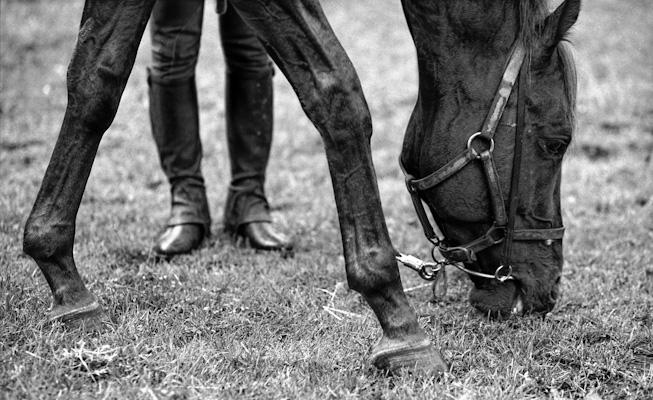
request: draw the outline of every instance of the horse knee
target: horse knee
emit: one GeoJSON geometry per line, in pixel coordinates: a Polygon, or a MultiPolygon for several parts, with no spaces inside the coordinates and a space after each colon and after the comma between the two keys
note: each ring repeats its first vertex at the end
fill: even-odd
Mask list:
{"type": "Polygon", "coordinates": [[[359,82],[354,72],[340,71],[336,73],[315,74],[315,91],[302,104],[306,112],[313,120],[320,131],[327,147],[332,146],[339,149],[345,148],[355,143],[369,143],[372,132],[371,116],[359,82]]]}
{"type": "Polygon", "coordinates": [[[394,252],[388,249],[370,248],[364,257],[357,257],[355,261],[347,264],[347,278],[349,287],[354,290],[364,295],[374,294],[400,281],[400,276],[398,271],[394,252]]]}
{"type": "Polygon", "coordinates": [[[108,79],[102,76],[102,72],[98,70],[98,73],[94,75],[78,76],[70,76],[67,83],[68,95],[68,105],[69,117],[75,118],[75,124],[86,128],[90,131],[104,133],[110,126],[117,112],[120,100],[122,89],[117,86],[113,79],[108,79]]]}
{"type": "Polygon", "coordinates": [[[23,244],[23,251],[35,260],[48,260],[66,254],[66,252],[72,252],[74,234],[69,228],[59,225],[38,220],[30,217],[26,224],[24,233],[23,244]]]}

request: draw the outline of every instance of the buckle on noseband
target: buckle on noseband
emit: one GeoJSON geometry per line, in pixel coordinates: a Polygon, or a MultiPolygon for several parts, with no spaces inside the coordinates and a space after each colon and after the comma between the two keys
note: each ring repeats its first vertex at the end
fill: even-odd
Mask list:
{"type": "Polygon", "coordinates": [[[477,260],[475,252],[468,248],[460,246],[452,247],[448,247],[440,242],[440,245],[432,248],[432,255],[435,260],[435,250],[439,251],[439,252],[447,261],[454,262],[471,263],[477,260]]]}
{"type": "Polygon", "coordinates": [[[485,236],[491,245],[495,245],[501,243],[505,240],[506,234],[506,226],[499,226],[495,224],[486,232],[485,236]]]}
{"type": "Polygon", "coordinates": [[[477,158],[480,158],[481,154],[488,150],[490,154],[494,151],[495,145],[494,139],[490,136],[480,131],[473,134],[468,140],[467,145],[467,149],[473,153],[477,158]],[[483,139],[489,143],[489,148],[481,151],[477,151],[473,146],[475,139],[483,139]]]}

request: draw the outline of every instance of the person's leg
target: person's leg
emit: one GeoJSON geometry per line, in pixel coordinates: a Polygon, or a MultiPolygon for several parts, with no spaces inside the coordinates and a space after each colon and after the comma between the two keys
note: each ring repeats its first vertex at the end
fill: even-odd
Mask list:
{"type": "Polygon", "coordinates": [[[157,240],[154,250],[161,255],[170,255],[188,252],[199,246],[204,237],[209,234],[210,216],[201,169],[202,149],[199,133],[199,115],[195,79],[195,70],[200,45],[204,0],[158,0],[153,10],[151,20],[152,52],[152,64],[148,71],[148,76],[152,132],[156,143],[162,168],[169,181],[171,190],[171,212],[166,228],[157,240]]]}
{"type": "Polygon", "coordinates": [[[247,239],[251,247],[268,250],[288,249],[292,247],[291,241],[274,227],[271,220],[269,206],[264,192],[265,176],[271,148],[273,128],[273,66],[261,42],[232,7],[227,7],[226,12],[220,16],[220,29],[222,45],[227,69],[225,94],[226,102],[226,129],[231,166],[231,182],[225,208],[224,222],[226,230],[247,239]]]}

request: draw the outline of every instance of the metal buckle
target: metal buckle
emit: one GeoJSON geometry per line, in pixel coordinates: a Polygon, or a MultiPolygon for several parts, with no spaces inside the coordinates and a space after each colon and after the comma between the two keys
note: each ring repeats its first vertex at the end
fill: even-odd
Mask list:
{"type": "Polygon", "coordinates": [[[479,132],[474,133],[468,140],[467,145],[467,149],[471,151],[479,159],[482,152],[483,151],[479,152],[474,148],[473,149],[472,145],[475,139],[480,138],[484,139],[488,141],[489,141],[489,151],[491,154],[494,150],[495,144],[493,138],[483,134],[484,133],[479,131],[479,132]]]}
{"type": "Polygon", "coordinates": [[[437,279],[438,275],[442,268],[442,266],[438,264],[433,263],[425,262],[422,266],[418,272],[419,276],[423,279],[429,281],[433,281],[437,279]]]}
{"type": "Polygon", "coordinates": [[[486,232],[486,236],[492,241],[494,245],[501,243],[505,240],[506,232],[507,228],[504,226],[500,226],[494,225],[486,232]],[[498,237],[494,236],[495,232],[500,232],[502,236],[498,237]]]}
{"type": "Polygon", "coordinates": [[[406,176],[405,181],[407,189],[408,189],[409,193],[413,193],[417,194],[418,192],[417,188],[415,188],[412,184],[412,180],[415,179],[411,176],[406,176]]]}
{"type": "Polygon", "coordinates": [[[453,261],[457,262],[470,263],[476,261],[476,257],[473,251],[465,247],[448,247],[441,243],[438,247],[439,252],[444,256],[447,261],[453,261]]]}
{"type": "Polygon", "coordinates": [[[432,281],[436,279],[439,273],[443,269],[443,264],[437,261],[433,262],[427,262],[420,259],[414,256],[400,253],[396,258],[396,260],[405,266],[417,272],[421,278],[428,281],[432,281]]]}

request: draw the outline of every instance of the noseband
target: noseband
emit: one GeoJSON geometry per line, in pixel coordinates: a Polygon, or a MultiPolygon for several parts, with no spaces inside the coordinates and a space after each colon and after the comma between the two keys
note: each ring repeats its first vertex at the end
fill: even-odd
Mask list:
{"type": "Polygon", "coordinates": [[[412,201],[427,239],[434,244],[432,252],[434,263],[424,262],[414,257],[401,254],[397,259],[404,264],[418,271],[421,277],[428,280],[434,280],[441,269],[447,265],[452,265],[471,275],[503,282],[514,279],[511,261],[513,241],[549,241],[563,239],[564,227],[548,229],[514,229],[519,199],[519,187],[522,165],[523,139],[525,128],[525,104],[526,74],[524,64],[526,53],[523,43],[518,38],[511,49],[511,54],[504,71],[502,80],[481,130],[470,136],[465,150],[452,160],[434,172],[422,178],[416,178],[408,173],[400,158],[400,163],[412,201]],[[465,244],[450,247],[446,238],[437,235],[427,215],[423,201],[422,193],[437,186],[461,170],[468,164],[475,160],[480,161],[488,183],[490,201],[495,220],[485,234],[465,244]],[[495,133],[517,81],[517,115],[512,173],[507,212],[499,177],[493,157],[495,133]],[[482,273],[465,268],[462,264],[477,261],[477,253],[503,243],[502,262],[493,275],[482,273]],[[435,253],[436,248],[445,260],[439,261],[435,253]]]}

